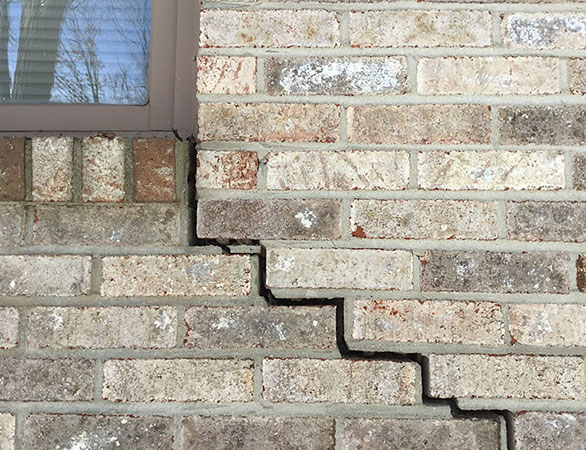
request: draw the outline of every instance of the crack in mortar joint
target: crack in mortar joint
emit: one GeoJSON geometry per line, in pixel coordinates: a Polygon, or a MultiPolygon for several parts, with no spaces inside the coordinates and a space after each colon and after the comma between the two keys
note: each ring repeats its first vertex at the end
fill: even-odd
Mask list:
{"type": "Polygon", "coordinates": [[[259,256],[259,294],[269,306],[323,306],[332,305],[336,307],[336,345],[342,359],[365,360],[410,361],[418,364],[421,370],[422,390],[422,405],[440,405],[449,406],[452,418],[502,419],[500,423],[504,423],[507,439],[507,450],[514,450],[514,441],[512,421],[514,416],[510,410],[464,410],[459,407],[456,398],[444,399],[433,398],[429,396],[429,387],[430,373],[426,355],[419,353],[410,353],[352,350],[347,343],[344,332],[344,298],[319,298],[285,299],[277,298],[267,286],[267,248],[258,240],[206,239],[197,237],[197,220],[198,202],[196,189],[197,165],[197,145],[190,141],[188,149],[189,155],[187,199],[188,207],[194,209],[193,222],[190,228],[189,242],[191,246],[198,247],[211,246],[220,248],[223,254],[249,254],[233,251],[232,246],[245,245],[259,246],[261,250],[259,256]]]}

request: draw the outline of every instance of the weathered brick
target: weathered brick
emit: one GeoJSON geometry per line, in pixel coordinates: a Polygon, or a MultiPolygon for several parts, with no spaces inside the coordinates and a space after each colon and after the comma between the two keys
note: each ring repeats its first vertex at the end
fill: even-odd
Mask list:
{"type": "Polygon", "coordinates": [[[586,190],[586,154],[580,153],[574,154],[573,165],[573,185],[575,189],[581,191],[586,190]]]}
{"type": "Polygon", "coordinates": [[[249,256],[231,255],[156,255],[152,256],[135,256],[107,257],[103,258],[103,281],[101,289],[102,295],[110,297],[124,296],[128,297],[141,296],[244,296],[250,293],[251,276],[250,275],[251,265],[249,256]]]}
{"type": "Polygon", "coordinates": [[[335,306],[287,307],[283,306],[263,307],[193,306],[186,311],[185,321],[188,330],[185,341],[186,347],[204,349],[264,348],[275,349],[308,349],[331,350],[336,348],[336,310],[335,306]]]}
{"type": "Polygon", "coordinates": [[[87,256],[18,256],[9,255],[0,257],[0,295],[11,296],[65,296],[84,295],[88,293],[90,285],[90,274],[91,258],[87,256]]]}
{"type": "Polygon", "coordinates": [[[409,154],[404,151],[322,151],[318,152],[273,152],[266,156],[267,188],[272,190],[398,190],[407,188],[409,179],[409,154]]]}
{"type": "Polygon", "coordinates": [[[98,307],[86,308],[60,307],[40,307],[32,309],[28,316],[28,346],[34,348],[78,348],[91,349],[114,348],[170,348],[175,347],[177,334],[177,314],[175,308],[162,306],[162,307],[98,307]]]}
{"type": "Polygon", "coordinates": [[[308,249],[274,248],[267,251],[267,287],[274,288],[314,288],[333,289],[337,288],[358,289],[393,289],[408,290],[412,288],[412,257],[409,251],[344,249],[308,249]]]}
{"type": "Polygon", "coordinates": [[[33,245],[74,245],[115,246],[132,245],[141,246],[164,245],[179,245],[181,237],[179,207],[174,205],[146,205],[142,204],[110,205],[39,205],[34,208],[35,220],[33,226],[33,245]]]}
{"type": "Polygon", "coordinates": [[[150,360],[109,360],[104,363],[103,399],[119,402],[168,402],[172,401],[187,402],[211,402],[216,403],[247,402],[253,399],[253,360],[191,359],[152,359],[150,360]]]}
{"type": "Polygon", "coordinates": [[[562,412],[524,412],[513,415],[514,442],[515,448],[521,450],[551,450],[555,449],[576,450],[583,450],[586,439],[586,414],[582,413],[562,412]]]}
{"type": "Polygon", "coordinates": [[[338,106],[325,104],[271,104],[261,103],[257,104],[201,103],[198,108],[199,137],[200,141],[222,141],[285,142],[297,141],[302,142],[335,142],[339,139],[340,111],[338,106]]]}
{"type": "Polygon", "coordinates": [[[3,186],[0,190],[0,201],[22,201],[25,197],[25,173],[24,150],[24,139],[20,138],[0,138],[0,186],[3,186]]]}
{"type": "Polygon", "coordinates": [[[367,340],[402,343],[432,343],[498,346],[504,343],[504,319],[501,306],[495,303],[487,302],[396,300],[353,300],[353,316],[352,337],[357,340],[367,340]]]}
{"type": "Polygon", "coordinates": [[[586,379],[584,362],[581,357],[517,355],[477,355],[451,354],[439,355],[433,354],[429,356],[430,389],[429,396],[436,398],[485,398],[581,400],[586,399],[586,379]]]}
{"type": "Polygon", "coordinates": [[[58,401],[62,402],[73,401],[88,401],[93,399],[93,383],[94,361],[85,360],[59,359],[55,360],[45,359],[20,359],[5,357],[0,360],[0,401],[58,401]]]}
{"type": "Polygon", "coordinates": [[[487,144],[490,139],[490,122],[491,118],[490,107],[475,105],[386,105],[384,106],[361,106],[348,108],[348,134],[350,142],[357,143],[402,144],[487,144]]]}
{"type": "MultiPolygon", "coordinates": [[[[18,345],[19,311],[14,308],[0,308],[0,348],[3,349],[14,347],[18,345]]],[[[0,448],[2,448],[1,439],[0,440],[0,448]]]]}
{"type": "Polygon", "coordinates": [[[438,190],[543,190],[560,189],[565,186],[564,163],[564,155],[560,152],[537,151],[533,152],[513,151],[485,151],[454,151],[446,152],[442,151],[420,152],[418,158],[419,187],[423,189],[438,190]]]}
{"type": "Polygon", "coordinates": [[[214,9],[201,11],[200,26],[201,30],[199,41],[200,47],[334,47],[340,45],[340,26],[335,12],[316,10],[275,10],[245,11],[223,10],[214,9]]]}
{"type": "Polygon", "coordinates": [[[240,151],[230,152],[200,151],[197,155],[196,181],[198,189],[235,189],[244,190],[257,189],[258,155],[254,152],[240,151]]]}
{"type": "Polygon", "coordinates": [[[124,140],[120,138],[111,139],[99,137],[87,137],[82,140],[83,166],[83,189],[82,196],[84,201],[93,202],[119,202],[124,200],[125,193],[124,189],[125,169],[125,149],[126,145],[124,140]]]}
{"type": "Polygon", "coordinates": [[[508,202],[507,207],[507,225],[509,238],[530,241],[558,241],[581,242],[586,241],[586,231],[583,226],[583,218],[586,213],[586,203],[582,202],[508,202]]]}
{"type": "Polygon", "coordinates": [[[461,94],[476,95],[503,95],[507,94],[518,95],[551,94],[560,92],[561,86],[560,64],[558,59],[552,58],[518,57],[461,57],[457,58],[424,58],[418,61],[418,72],[417,77],[418,93],[426,95],[457,95],[461,94]]]}
{"type": "Polygon", "coordinates": [[[430,291],[459,292],[524,293],[569,293],[568,255],[559,253],[519,253],[474,251],[466,252],[440,251],[427,252],[423,260],[422,289],[430,291]]]}
{"type": "Polygon", "coordinates": [[[583,95],[586,94],[586,59],[568,59],[568,82],[570,91],[574,94],[579,94],[583,95]]]}
{"type": "Polygon", "coordinates": [[[207,56],[199,56],[197,60],[197,92],[200,94],[252,94],[256,92],[256,58],[252,57],[207,56]]]}
{"type": "Polygon", "coordinates": [[[350,39],[352,47],[486,47],[491,45],[491,14],[486,11],[413,11],[390,10],[384,11],[371,10],[371,11],[350,12],[350,39]]]}
{"type": "Polygon", "coordinates": [[[305,403],[345,403],[410,405],[420,403],[419,382],[420,375],[417,364],[410,362],[404,362],[373,360],[348,360],[338,359],[334,360],[314,359],[265,359],[263,363],[263,397],[270,402],[305,403]]]}
{"type": "Polygon", "coordinates": [[[505,15],[502,20],[502,38],[504,45],[510,48],[514,48],[581,49],[586,48],[586,36],[584,32],[586,25],[586,14],[568,13],[556,14],[549,12],[547,13],[518,13],[505,15]]]}
{"type": "Polygon", "coordinates": [[[577,287],[580,292],[586,292],[586,255],[579,255],[576,262],[577,274],[577,287]]]}
{"type": "Polygon", "coordinates": [[[15,432],[15,417],[11,414],[0,414],[0,449],[5,450],[14,450],[15,432]]]}
{"type": "Polygon", "coordinates": [[[133,140],[134,166],[133,172],[134,178],[134,200],[140,202],[173,202],[176,198],[175,171],[175,143],[173,139],[137,139],[133,140]]]}
{"type": "Polygon", "coordinates": [[[352,235],[359,238],[398,239],[484,239],[489,240],[496,239],[498,235],[497,206],[496,202],[481,202],[454,200],[354,200],[351,205],[350,219],[352,235]]]}
{"type": "Polygon", "coordinates": [[[512,342],[526,345],[567,347],[574,346],[586,347],[586,335],[584,331],[584,324],[586,320],[586,305],[554,304],[510,304],[509,309],[509,325],[512,342]]]}
{"type": "Polygon", "coordinates": [[[84,415],[64,414],[32,414],[25,419],[21,449],[26,450],[52,449],[87,450],[99,449],[104,450],[156,450],[171,449],[173,440],[173,419],[169,417],[84,415]]]}
{"type": "Polygon", "coordinates": [[[317,57],[319,58],[293,58],[283,59],[271,58],[265,64],[266,91],[271,95],[359,95],[382,94],[401,94],[406,92],[407,86],[407,66],[405,57],[336,58],[317,57]]]}
{"type": "Polygon", "coordinates": [[[197,226],[197,233],[199,238],[258,239],[321,239],[326,240],[339,239],[341,235],[341,200],[308,200],[286,199],[281,200],[261,199],[232,199],[230,200],[202,200],[198,201],[197,226]]]}
{"type": "Polygon", "coordinates": [[[24,233],[24,211],[22,206],[10,205],[0,205],[0,247],[9,247],[21,245],[23,243],[24,233]]]}
{"type": "Polygon", "coordinates": [[[73,138],[43,137],[43,138],[32,138],[32,190],[32,194],[33,200],[42,201],[58,201],[67,202],[73,200],[72,180],[73,178],[73,138]]]}
{"type": "Polygon", "coordinates": [[[507,106],[499,109],[499,130],[502,144],[525,145],[529,144],[550,145],[584,145],[586,141],[586,129],[582,126],[586,120],[586,105],[558,105],[554,106],[507,106]]]}
{"type": "Polygon", "coordinates": [[[322,417],[277,417],[255,416],[244,417],[238,416],[191,416],[183,419],[182,426],[182,434],[183,450],[206,450],[211,449],[234,450],[334,450],[334,422],[332,418],[322,417]]]}
{"type": "Polygon", "coordinates": [[[344,450],[379,450],[383,448],[387,450],[449,450],[458,449],[479,450],[500,450],[500,426],[498,420],[480,419],[393,419],[371,418],[352,418],[344,420],[344,450]]]}

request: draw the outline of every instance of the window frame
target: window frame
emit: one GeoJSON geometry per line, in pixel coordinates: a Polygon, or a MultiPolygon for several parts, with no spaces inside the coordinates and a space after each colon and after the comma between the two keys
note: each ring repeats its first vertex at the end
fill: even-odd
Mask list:
{"type": "Polygon", "coordinates": [[[151,15],[151,37],[149,71],[149,101],[145,106],[127,105],[64,104],[25,105],[11,104],[0,104],[0,131],[13,133],[52,132],[61,134],[69,132],[137,132],[170,133],[173,128],[181,134],[191,134],[195,126],[195,71],[196,41],[198,2],[194,0],[152,0],[151,15]]]}

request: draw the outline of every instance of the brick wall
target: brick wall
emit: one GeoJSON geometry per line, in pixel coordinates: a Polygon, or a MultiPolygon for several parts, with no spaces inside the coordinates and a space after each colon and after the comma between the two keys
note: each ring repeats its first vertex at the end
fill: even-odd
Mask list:
{"type": "Polygon", "coordinates": [[[316,449],[323,450],[436,449],[506,450],[583,449],[586,436],[586,236],[583,225],[586,208],[586,126],[586,10],[582,3],[485,2],[297,1],[205,1],[201,11],[197,91],[199,101],[197,146],[166,139],[121,137],[3,138],[0,142],[0,450],[175,449],[316,449]]]}

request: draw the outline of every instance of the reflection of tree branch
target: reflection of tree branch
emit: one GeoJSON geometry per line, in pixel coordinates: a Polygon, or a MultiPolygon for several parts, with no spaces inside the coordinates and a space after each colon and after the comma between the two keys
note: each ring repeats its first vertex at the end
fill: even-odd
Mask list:
{"type": "Polygon", "coordinates": [[[147,98],[148,63],[150,32],[150,0],[103,0],[99,14],[95,14],[95,3],[90,0],[74,0],[68,11],[60,50],[54,89],[54,97],[62,101],[97,103],[140,104],[147,98]],[[112,34],[123,47],[112,48],[111,52],[119,52],[126,46],[128,58],[124,62],[117,61],[116,66],[112,65],[112,59],[105,59],[110,48],[98,47],[98,41],[104,25],[115,30],[112,34]],[[137,76],[137,69],[141,72],[137,76]]]}

